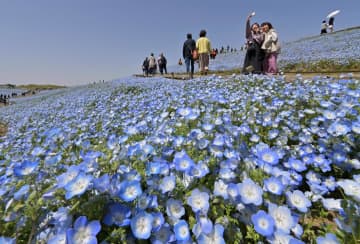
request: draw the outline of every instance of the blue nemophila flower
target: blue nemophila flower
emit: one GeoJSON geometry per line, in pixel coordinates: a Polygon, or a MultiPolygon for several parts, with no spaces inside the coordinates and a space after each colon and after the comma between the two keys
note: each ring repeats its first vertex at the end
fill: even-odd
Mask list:
{"type": "MultiPolygon", "coordinates": [[[[57,233],[62,233],[66,234],[66,230],[71,226],[73,219],[72,214],[71,216],[69,208],[61,207],[57,210],[57,211],[50,214],[51,221],[50,219],[49,223],[52,225],[53,225],[56,232],[57,233]]],[[[65,238],[66,240],[66,235],[65,238]]]]}
{"type": "Polygon", "coordinates": [[[158,231],[154,232],[151,238],[151,242],[154,244],[158,244],[169,243],[175,242],[175,236],[173,232],[172,233],[171,228],[168,224],[164,224],[158,231]]]}
{"type": "Polygon", "coordinates": [[[318,244],[340,244],[340,243],[337,238],[335,234],[331,233],[326,233],[325,237],[318,237],[316,240],[318,244]]]}
{"type": "Polygon", "coordinates": [[[329,191],[334,191],[337,186],[335,179],[333,176],[330,176],[328,177],[321,183],[329,189],[329,191]]]}
{"type": "Polygon", "coordinates": [[[12,238],[8,237],[0,236],[0,243],[3,244],[15,244],[16,242],[15,243],[15,238],[12,238]]]}
{"type": "Polygon", "coordinates": [[[268,210],[269,214],[274,218],[275,224],[277,230],[287,234],[290,233],[291,228],[293,228],[296,224],[295,220],[291,213],[290,209],[286,206],[278,206],[274,204],[270,203],[269,206],[268,210]]]}
{"type": "Polygon", "coordinates": [[[159,162],[149,162],[147,165],[146,174],[148,175],[159,174],[160,172],[161,167],[161,163],[159,162]]]}
{"type": "Polygon", "coordinates": [[[188,223],[184,220],[180,220],[174,225],[174,229],[175,237],[177,241],[186,241],[190,239],[190,229],[189,231],[188,223]]]}
{"type": "Polygon", "coordinates": [[[335,111],[327,110],[323,110],[322,113],[324,117],[325,118],[329,120],[333,120],[337,118],[336,113],[335,111]]]}
{"type": "Polygon", "coordinates": [[[243,182],[238,184],[239,195],[241,196],[241,199],[243,203],[248,204],[253,204],[257,206],[261,205],[263,201],[262,196],[263,192],[260,186],[255,183],[255,182],[248,178],[243,181],[243,182]]]}
{"type": "Polygon", "coordinates": [[[334,136],[340,136],[345,135],[350,132],[351,129],[348,123],[343,122],[339,121],[337,121],[330,125],[330,127],[326,131],[334,136]]]}
{"type": "Polygon", "coordinates": [[[144,193],[140,196],[139,197],[137,203],[137,207],[140,209],[145,210],[147,208],[156,208],[158,207],[157,196],[155,195],[149,195],[144,193]]]}
{"type": "Polygon", "coordinates": [[[340,180],[336,183],[344,190],[344,192],[346,195],[354,197],[355,200],[360,201],[360,182],[358,182],[353,180],[347,179],[343,179],[345,180],[340,180]]]}
{"type": "Polygon", "coordinates": [[[122,182],[121,183],[119,189],[119,197],[126,202],[128,202],[132,201],[142,194],[142,190],[140,182],[136,180],[132,180],[130,181],[126,180],[122,182]]]}
{"type": "Polygon", "coordinates": [[[296,224],[295,227],[292,228],[291,231],[297,238],[301,238],[302,235],[304,231],[303,230],[302,226],[300,224],[296,224]]]}
{"type": "Polygon", "coordinates": [[[303,161],[293,158],[289,158],[288,163],[290,168],[291,168],[298,172],[302,172],[306,170],[307,168],[305,164],[304,165],[303,161]]]}
{"type": "Polygon", "coordinates": [[[322,198],[321,201],[325,209],[331,211],[337,211],[339,212],[343,210],[342,206],[341,208],[341,203],[342,199],[326,198],[322,198]]]}
{"type": "Polygon", "coordinates": [[[313,162],[314,166],[315,166],[321,169],[323,171],[321,172],[326,172],[331,171],[330,162],[330,161],[326,159],[324,155],[320,154],[313,156],[313,162]]]}
{"type": "Polygon", "coordinates": [[[258,151],[256,155],[261,162],[266,163],[272,165],[276,165],[279,161],[279,156],[277,152],[276,151],[269,148],[265,148],[263,149],[258,151]]]}
{"type": "Polygon", "coordinates": [[[236,178],[236,176],[235,172],[231,169],[226,167],[227,168],[221,168],[219,172],[219,177],[224,180],[227,181],[231,180],[235,178],[236,178]]]}
{"type": "Polygon", "coordinates": [[[207,132],[211,132],[214,128],[215,126],[212,124],[208,123],[204,123],[202,126],[202,129],[207,132]]]}
{"type": "MultiPolygon", "coordinates": [[[[67,239],[66,232],[62,233],[59,233],[53,236],[48,240],[47,239],[47,244],[67,244],[67,239]]],[[[2,243],[1,241],[0,243],[2,243]]]]}
{"type": "Polygon", "coordinates": [[[191,206],[194,213],[200,212],[200,211],[205,214],[206,214],[209,208],[209,194],[206,192],[201,192],[199,189],[195,188],[187,199],[187,204],[191,206]]]}
{"type": "Polygon", "coordinates": [[[180,219],[185,213],[185,209],[181,201],[170,198],[170,199],[167,200],[166,205],[166,212],[169,217],[172,217],[176,219],[180,219]]]}
{"type": "Polygon", "coordinates": [[[176,184],[176,179],[174,175],[170,175],[165,177],[161,180],[160,185],[159,187],[163,195],[164,193],[170,192],[175,188],[176,184]]]}
{"type": "Polygon", "coordinates": [[[237,198],[239,197],[239,189],[237,184],[233,183],[229,183],[227,186],[227,193],[229,197],[232,201],[237,202],[237,198]]]}
{"type": "Polygon", "coordinates": [[[211,220],[206,216],[201,214],[196,214],[196,223],[193,227],[192,231],[197,238],[201,233],[207,234],[210,234],[213,230],[213,224],[211,220]]]}
{"type": "Polygon", "coordinates": [[[70,182],[64,187],[66,191],[65,197],[67,200],[72,198],[73,196],[82,195],[88,188],[93,178],[92,176],[86,174],[81,172],[82,173],[79,173],[75,179],[70,182]]]}
{"type": "Polygon", "coordinates": [[[29,185],[25,185],[21,187],[18,191],[14,193],[14,198],[15,200],[19,200],[27,194],[28,194],[30,187],[29,185]]]}
{"type": "Polygon", "coordinates": [[[32,156],[39,156],[44,154],[45,153],[45,149],[41,147],[38,146],[34,148],[31,153],[32,156]]]}
{"type": "Polygon", "coordinates": [[[184,151],[178,152],[176,153],[173,161],[175,165],[175,169],[178,171],[183,172],[188,172],[194,164],[194,161],[189,157],[187,153],[183,150],[184,151]]]}
{"type": "Polygon", "coordinates": [[[215,225],[212,232],[208,234],[204,233],[201,233],[199,237],[197,239],[198,244],[209,244],[207,243],[216,244],[224,244],[226,243],[223,237],[224,228],[223,226],[219,224],[215,224],[215,225]]]}
{"type": "Polygon", "coordinates": [[[131,219],[131,229],[134,236],[139,239],[147,239],[150,237],[152,229],[153,218],[152,214],[147,213],[144,211],[142,211],[137,214],[131,219]]]}
{"type": "Polygon", "coordinates": [[[309,200],[304,194],[302,191],[296,190],[292,192],[286,192],[287,200],[288,204],[292,207],[296,208],[299,211],[305,213],[308,211],[308,207],[312,206],[311,205],[311,203],[309,200]]]}
{"type": "Polygon", "coordinates": [[[357,134],[360,134],[360,121],[356,121],[352,123],[351,128],[352,131],[357,134]]]}
{"type": "Polygon", "coordinates": [[[284,189],[284,185],[280,179],[278,178],[280,177],[271,177],[264,180],[264,190],[276,195],[281,195],[284,189]]]}
{"type": "Polygon", "coordinates": [[[163,214],[160,212],[155,212],[157,213],[152,213],[153,217],[153,222],[152,227],[153,225],[153,231],[152,229],[153,233],[155,230],[155,232],[160,230],[160,229],[163,225],[165,221],[163,214]]]}
{"type": "Polygon", "coordinates": [[[80,216],[75,220],[73,228],[68,229],[67,232],[67,241],[70,243],[89,243],[93,244],[97,243],[97,240],[96,235],[100,232],[101,228],[100,221],[96,220],[89,222],[88,221],[86,216],[80,216]]]}
{"type": "Polygon", "coordinates": [[[264,236],[270,236],[273,234],[274,230],[275,223],[273,218],[263,210],[261,210],[254,214],[252,215],[251,218],[255,231],[264,236]]]}
{"type": "Polygon", "coordinates": [[[80,172],[80,167],[77,165],[73,165],[69,167],[66,172],[62,174],[57,177],[56,176],[57,182],[57,186],[60,188],[64,187],[70,182],[75,179],[80,172]]]}
{"type": "Polygon", "coordinates": [[[214,196],[220,196],[224,198],[225,200],[228,199],[227,184],[225,184],[221,179],[217,181],[215,181],[214,186],[214,193],[213,191],[214,196]]]}
{"type": "Polygon", "coordinates": [[[110,186],[110,176],[107,174],[105,174],[98,178],[94,178],[93,180],[94,188],[100,192],[101,193],[107,192],[109,190],[110,186]]]}
{"type": "Polygon", "coordinates": [[[108,205],[106,214],[105,215],[103,219],[103,223],[109,226],[114,225],[121,227],[122,226],[126,226],[130,224],[131,209],[125,205],[118,203],[113,203],[108,205]]]}
{"type": "Polygon", "coordinates": [[[23,161],[25,162],[16,165],[13,170],[16,176],[25,176],[30,174],[34,172],[36,169],[39,163],[40,162],[34,161],[23,161]]]}

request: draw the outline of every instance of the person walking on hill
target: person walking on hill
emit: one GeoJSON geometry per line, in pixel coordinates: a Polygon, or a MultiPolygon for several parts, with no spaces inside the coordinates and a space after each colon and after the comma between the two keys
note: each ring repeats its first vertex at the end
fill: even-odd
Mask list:
{"type": "Polygon", "coordinates": [[[209,55],[211,51],[211,45],[210,41],[206,36],[206,30],[201,30],[199,35],[199,39],[196,42],[196,47],[198,51],[199,55],[199,60],[200,72],[203,76],[204,73],[206,75],[208,71],[209,67],[209,55]]]}
{"type": "Polygon", "coordinates": [[[255,73],[259,74],[263,73],[263,65],[265,53],[261,48],[264,40],[264,34],[260,30],[260,25],[257,23],[250,25],[250,19],[255,14],[251,14],[247,17],[246,26],[246,33],[245,31],[246,39],[246,51],[243,68],[243,73],[247,74],[251,73],[255,73]]]}
{"type": "Polygon", "coordinates": [[[267,74],[275,74],[278,72],[277,65],[277,57],[280,52],[280,46],[277,33],[270,22],[265,22],[260,25],[264,34],[264,41],[261,47],[265,52],[264,67],[264,72],[267,74]]]}
{"type": "Polygon", "coordinates": [[[149,73],[149,60],[147,56],[143,62],[142,66],[143,72],[143,74],[147,77],[149,73]]]}
{"type": "Polygon", "coordinates": [[[184,42],[183,47],[183,56],[185,63],[186,67],[186,71],[189,76],[190,80],[191,79],[193,78],[194,70],[194,60],[192,54],[195,49],[196,49],[196,42],[192,39],[192,35],[193,34],[189,33],[187,35],[187,40],[184,42]]]}
{"type": "Polygon", "coordinates": [[[165,71],[165,74],[167,74],[167,70],[166,65],[167,67],[167,61],[163,54],[164,53],[161,53],[158,58],[158,62],[159,70],[162,76],[165,71]]]}
{"type": "Polygon", "coordinates": [[[156,60],[153,53],[152,52],[149,58],[149,74],[153,75],[156,74],[157,67],[156,60]]]}
{"type": "Polygon", "coordinates": [[[327,33],[327,29],[328,25],[327,26],[326,20],[323,20],[321,26],[321,33],[319,34],[326,34],[327,33]]]}
{"type": "Polygon", "coordinates": [[[328,26],[330,33],[333,32],[334,28],[334,17],[330,17],[329,19],[328,26]]]}

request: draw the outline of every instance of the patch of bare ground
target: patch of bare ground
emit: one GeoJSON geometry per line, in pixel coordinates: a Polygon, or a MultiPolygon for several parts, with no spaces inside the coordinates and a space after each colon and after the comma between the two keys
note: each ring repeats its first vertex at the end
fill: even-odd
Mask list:
{"type": "Polygon", "coordinates": [[[6,124],[2,122],[0,122],[0,137],[5,136],[8,130],[8,128],[6,124]]]}

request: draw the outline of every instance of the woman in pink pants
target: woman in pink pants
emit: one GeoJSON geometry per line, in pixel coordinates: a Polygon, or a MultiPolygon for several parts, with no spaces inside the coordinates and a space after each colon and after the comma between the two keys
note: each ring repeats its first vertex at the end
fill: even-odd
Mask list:
{"type": "Polygon", "coordinates": [[[276,32],[271,23],[267,22],[265,22],[260,25],[264,34],[264,41],[261,48],[265,51],[266,55],[265,54],[264,65],[264,73],[267,74],[276,74],[278,73],[277,64],[277,57],[280,52],[280,47],[277,33],[276,32]]]}

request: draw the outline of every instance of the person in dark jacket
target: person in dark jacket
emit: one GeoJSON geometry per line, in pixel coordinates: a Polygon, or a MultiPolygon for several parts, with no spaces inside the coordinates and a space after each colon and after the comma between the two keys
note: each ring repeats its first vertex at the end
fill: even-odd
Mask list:
{"type": "Polygon", "coordinates": [[[264,36],[261,32],[259,23],[255,23],[250,26],[250,20],[254,13],[250,14],[248,17],[246,23],[246,53],[244,61],[243,69],[243,73],[247,74],[251,73],[255,73],[259,74],[263,73],[263,62],[265,55],[264,50],[260,49],[264,40],[264,36]]]}
{"type": "Polygon", "coordinates": [[[334,28],[334,17],[330,17],[329,19],[328,26],[330,32],[333,32],[334,28]]]}
{"type": "Polygon", "coordinates": [[[149,73],[149,61],[147,56],[143,62],[142,66],[143,72],[143,74],[147,77],[149,73]]]}
{"type": "Polygon", "coordinates": [[[159,56],[157,61],[158,61],[159,70],[162,76],[165,71],[165,74],[167,74],[167,70],[166,65],[167,67],[167,61],[162,52],[159,56]]]}
{"type": "Polygon", "coordinates": [[[184,42],[183,47],[183,57],[185,61],[186,67],[186,71],[189,75],[190,79],[194,78],[193,77],[194,71],[194,60],[192,54],[192,53],[196,48],[196,43],[192,38],[192,34],[188,33],[187,36],[187,40],[184,42]],[[190,69],[191,67],[191,71],[190,69]]]}

